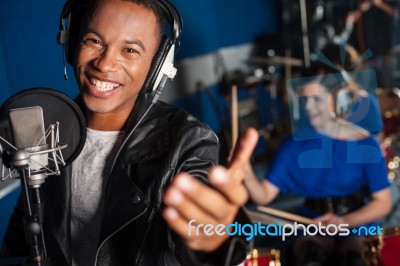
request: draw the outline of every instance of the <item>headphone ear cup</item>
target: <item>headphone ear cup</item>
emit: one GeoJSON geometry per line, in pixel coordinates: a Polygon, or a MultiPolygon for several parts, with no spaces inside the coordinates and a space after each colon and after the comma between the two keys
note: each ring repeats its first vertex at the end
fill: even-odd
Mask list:
{"type": "Polygon", "coordinates": [[[79,43],[80,33],[80,29],[82,13],[83,13],[82,9],[77,8],[77,9],[72,12],[71,13],[68,23],[68,36],[67,43],[65,47],[66,51],[66,59],[68,64],[73,65],[73,64],[79,43]]]}
{"type": "Polygon", "coordinates": [[[173,42],[166,36],[164,34],[161,41],[158,49],[152,61],[150,69],[142,88],[141,93],[150,93],[154,92],[157,88],[160,82],[162,77],[165,73],[161,71],[163,69],[163,65],[168,63],[173,64],[173,62],[168,62],[170,50],[174,48],[173,42]]]}
{"type": "Polygon", "coordinates": [[[85,7],[86,6],[76,3],[72,0],[66,2],[63,8],[60,19],[60,31],[58,37],[58,43],[64,45],[63,50],[64,48],[65,58],[67,63],[72,65],[74,61],[79,41],[80,35],[80,28],[82,20],[82,17],[85,7]]]}

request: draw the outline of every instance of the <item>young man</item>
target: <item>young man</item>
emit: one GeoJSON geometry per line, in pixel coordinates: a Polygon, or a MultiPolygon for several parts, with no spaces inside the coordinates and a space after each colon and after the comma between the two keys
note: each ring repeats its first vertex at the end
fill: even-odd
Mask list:
{"type": "MultiPolygon", "coordinates": [[[[195,218],[194,224],[228,224],[242,218],[240,206],[247,201],[247,193],[242,183],[243,171],[258,138],[254,130],[247,130],[233,155],[229,167],[216,166],[218,154],[218,140],[210,129],[186,113],[164,103],[157,102],[147,111],[153,98],[151,93],[144,94],[140,93],[151,68],[153,59],[160,44],[163,31],[158,0],[90,0],[82,12],[79,36],[72,62],[80,89],[79,101],[87,120],[87,140],[81,153],[71,166],[64,170],[62,177],[49,179],[43,188],[46,207],[44,220],[45,236],[48,254],[54,265],[221,265],[230,262],[238,265],[246,253],[246,244],[241,239],[218,234],[206,235],[203,230],[188,232],[188,223],[195,218]]],[[[29,256],[28,247],[25,242],[22,224],[23,206],[19,203],[12,217],[5,239],[3,250],[9,256],[29,256]]]]}

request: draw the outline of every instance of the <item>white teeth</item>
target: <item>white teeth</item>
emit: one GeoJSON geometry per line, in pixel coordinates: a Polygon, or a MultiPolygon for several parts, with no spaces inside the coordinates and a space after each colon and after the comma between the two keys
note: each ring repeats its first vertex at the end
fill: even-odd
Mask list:
{"type": "Polygon", "coordinates": [[[108,91],[112,90],[117,87],[119,86],[119,84],[107,82],[102,81],[95,79],[91,79],[91,83],[93,84],[95,89],[98,91],[108,91]]]}

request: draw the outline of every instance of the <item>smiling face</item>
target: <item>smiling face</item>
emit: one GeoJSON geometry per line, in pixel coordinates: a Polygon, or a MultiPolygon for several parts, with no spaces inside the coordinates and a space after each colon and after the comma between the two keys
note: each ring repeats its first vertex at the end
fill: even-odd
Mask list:
{"type": "Polygon", "coordinates": [[[123,126],[133,107],[144,82],[159,44],[160,36],[156,17],[152,10],[130,2],[121,0],[101,0],[83,32],[75,66],[75,70],[82,98],[87,108],[88,126],[93,129],[104,130],[120,130],[123,126]]]}
{"type": "Polygon", "coordinates": [[[312,84],[308,84],[302,88],[302,96],[306,97],[305,109],[311,125],[317,129],[322,129],[332,118],[332,98],[326,88],[317,83],[312,84]]]}

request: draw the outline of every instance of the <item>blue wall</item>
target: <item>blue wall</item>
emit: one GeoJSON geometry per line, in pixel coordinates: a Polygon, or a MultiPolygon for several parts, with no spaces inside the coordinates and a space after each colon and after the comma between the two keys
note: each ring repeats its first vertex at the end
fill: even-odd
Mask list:
{"type": "Polygon", "coordinates": [[[182,48],[177,55],[178,60],[183,58],[190,57],[210,52],[223,47],[252,42],[254,37],[267,33],[273,33],[278,30],[279,12],[279,0],[247,0],[245,5],[243,0],[199,0],[195,1],[179,0],[173,0],[182,15],[184,23],[182,37],[182,48]]]}
{"type": "Polygon", "coordinates": [[[0,9],[0,39],[3,53],[0,55],[0,59],[4,59],[5,71],[0,72],[0,80],[6,80],[7,84],[1,86],[8,86],[5,90],[1,88],[2,99],[3,97],[3,90],[7,94],[11,94],[30,87],[49,87],[61,90],[71,96],[75,95],[77,91],[75,87],[75,83],[71,74],[71,80],[65,81],[63,77],[63,64],[62,60],[61,47],[56,44],[56,37],[58,30],[58,15],[64,2],[60,0],[44,0],[39,2],[35,1],[21,0],[17,1],[9,0],[3,0],[0,9]]]}
{"type": "Polygon", "coordinates": [[[3,102],[10,93],[8,83],[6,72],[6,67],[5,63],[4,54],[2,43],[1,34],[0,36],[0,93],[0,103],[3,102]]]}

